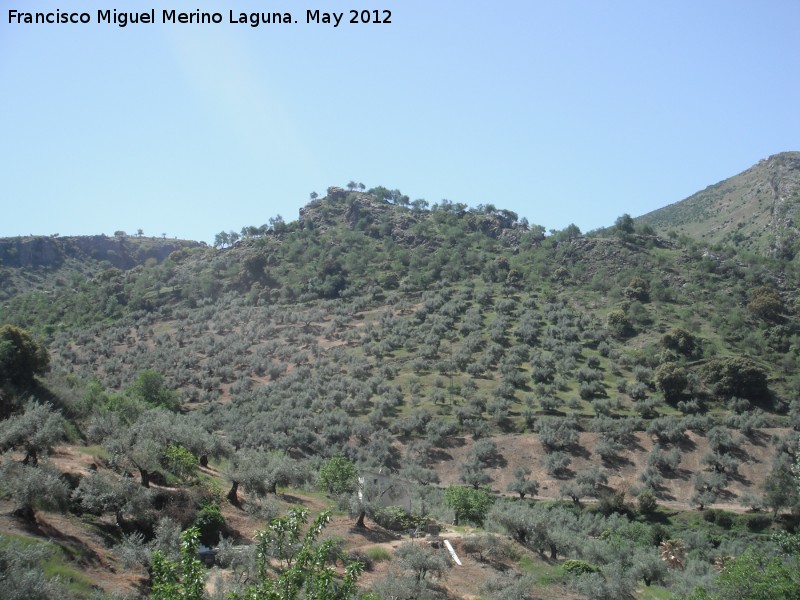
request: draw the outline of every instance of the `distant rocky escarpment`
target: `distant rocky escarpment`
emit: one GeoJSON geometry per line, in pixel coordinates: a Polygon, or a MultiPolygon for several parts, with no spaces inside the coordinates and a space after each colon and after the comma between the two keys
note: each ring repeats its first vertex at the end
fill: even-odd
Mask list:
{"type": "Polygon", "coordinates": [[[125,272],[140,266],[151,266],[159,264],[173,253],[203,246],[200,242],[181,240],[121,235],[112,236],[98,235],[94,236],[61,237],[57,236],[23,236],[11,238],[0,238],[0,300],[33,290],[46,290],[94,277],[103,270],[115,268],[125,272]]]}
{"type": "Polygon", "coordinates": [[[137,237],[96,235],[96,236],[63,237],[53,236],[29,236],[0,239],[0,266],[20,268],[36,267],[59,268],[68,260],[105,262],[110,267],[126,270],[143,264],[148,261],[160,263],[173,252],[184,248],[199,247],[201,243],[192,241],[137,237]]]}

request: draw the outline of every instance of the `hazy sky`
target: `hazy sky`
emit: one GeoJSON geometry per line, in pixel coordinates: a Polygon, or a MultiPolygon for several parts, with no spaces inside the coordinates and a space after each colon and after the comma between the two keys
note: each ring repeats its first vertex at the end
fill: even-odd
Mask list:
{"type": "Polygon", "coordinates": [[[549,229],[576,223],[583,231],[611,224],[622,212],[639,215],[680,199],[748,167],[770,154],[800,148],[800,1],[568,1],[335,0],[102,0],[0,0],[0,235],[113,233],[117,229],[211,241],[216,232],[262,224],[277,214],[294,221],[310,193],[353,181],[399,189],[413,199],[496,204],[549,229]],[[9,25],[9,11],[53,11],[90,13],[91,24],[9,25]],[[290,11],[297,24],[252,26],[228,23],[229,12],[290,11]],[[97,23],[97,10],[115,8],[119,11],[155,11],[157,23],[120,26],[97,23]],[[161,24],[162,10],[220,12],[220,25],[161,24]],[[346,24],[350,8],[391,10],[391,24],[346,24]],[[307,8],[346,13],[340,26],[305,24],[307,8]]]}

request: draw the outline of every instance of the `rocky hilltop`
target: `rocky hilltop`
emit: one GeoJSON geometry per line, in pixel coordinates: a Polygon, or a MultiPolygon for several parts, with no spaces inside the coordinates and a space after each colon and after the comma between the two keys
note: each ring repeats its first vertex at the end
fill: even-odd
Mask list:
{"type": "MultiPolygon", "coordinates": [[[[301,209],[299,215],[299,226],[324,232],[334,227],[344,226],[352,230],[360,230],[375,239],[390,238],[395,242],[412,246],[431,243],[426,233],[429,227],[419,225],[430,219],[426,201],[411,202],[397,191],[391,192],[382,188],[365,193],[345,190],[338,187],[329,187],[325,197],[314,200],[301,209]]],[[[463,204],[444,201],[439,205],[434,205],[433,212],[440,214],[437,225],[446,219],[445,215],[466,218],[470,232],[482,234],[494,239],[505,238],[509,240],[514,238],[512,231],[523,229],[517,215],[511,211],[496,209],[493,205],[482,206],[475,210],[470,210],[463,204]]]]}

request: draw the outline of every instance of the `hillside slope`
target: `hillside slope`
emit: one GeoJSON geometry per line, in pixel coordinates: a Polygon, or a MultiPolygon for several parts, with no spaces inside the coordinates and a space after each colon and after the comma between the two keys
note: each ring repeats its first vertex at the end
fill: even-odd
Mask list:
{"type": "MultiPolygon", "coordinates": [[[[662,567],[655,547],[662,538],[685,539],[694,565],[679,577],[662,576],[659,582],[677,593],[705,583],[716,555],[736,554],[749,543],[775,551],[769,532],[797,525],[786,509],[800,506],[792,473],[800,415],[800,325],[795,308],[797,273],[790,262],[682,236],[660,237],[629,223],[585,236],[573,226],[545,237],[543,229],[497,207],[410,203],[399,192],[330,190],[303,208],[297,221],[272,220],[270,228],[245,227],[236,242],[158,249],[150,256],[132,240],[100,240],[107,254],[60,256],[57,245],[5,253],[4,273],[21,282],[0,305],[0,322],[28,329],[48,348],[51,370],[27,381],[1,381],[0,397],[10,417],[0,422],[0,531],[59,542],[71,567],[94,578],[105,569],[118,571],[103,587],[147,590],[145,542],[164,544],[216,506],[236,543],[251,543],[253,527],[290,506],[343,507],[368,516],[366,531],[339,516],[335,531],[349,549],[397,537],[378,528],[424,522],[452,523],[456,513],[446,496],[451,489],[487,494],[495,508],[474,522],[512,536],[517,547],[504,558],[502,588],[520,584],[534,597],[568,597],[581,580],[561,568],[563,557],[585,560],[625,589],[605,597],[653,598],[634,565],[643,559],[662,567]],[[331,496],[319,489],[322,466],[334,458],[403,489],[395,509],[388,509],[374,489],[356,495],[353,485],[331,496]],[[512,518],[537,519],[552,509],[555,518],[543,518],[537,533],[511,528],[512,518]],[[31,480],[60,493],[63,503],[45,502],[53,493],[23,494],[31,480]],[[111,261],[121,247],[141,258],[130,263],[111,261]],[[768,507],[784,516],[744,513],[751,507],[768,507]],[[706,511],[709,506],[735,511],[734,515],[706,511]]],[[[521,594],[460,585],[430,581],[418,598],[525,597],[521,594]]],[[[390,560],[364,580],[382,589],[421,584],[403,572],[399,546],[390,560]]],[[[8,361],[18,330],[4,328],[0,358],[8,361]]],[[[74,240],[74,248],[92,247],[92,240],[74,240]]]]}
{"type": "Polygon", "coordinates": [[[787,152],[773,155],[741,173],[711,186],[683,200],[639,217],[637,222],[650,225],[663,235],[671,231],[690,236],[706,244],[729,243],[749,251],[784,258],[793,258],[798,248],[798,227],[797,212],[800,205],[800,152],[787,152]]]}
{"type": "Polygon", "coordinates": [[[61,286],[76,285],[86,277],[90,278],[109,268],[128,270],[139,266],[160,264],[172,253],[183,248],[195,248],[204,245],[199,242],[148,237],[132,237],[120,232],[113,237],[103,235],[89,236],[22,236],[11,238],[0,238],[0,300],[31,291],[53,290],[61,286]]]}

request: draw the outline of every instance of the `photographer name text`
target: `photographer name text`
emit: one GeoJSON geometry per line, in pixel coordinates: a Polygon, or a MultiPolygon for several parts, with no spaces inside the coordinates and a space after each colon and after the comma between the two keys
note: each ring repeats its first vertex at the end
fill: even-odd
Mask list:
{"type": "Polygon", "coordinates": [[[8,23],[16,25],[85,25],[89,24],[112,25],[122,28],[132,26],[159,24],[170,25],[245,25],[253,28],[270,25],[308,24],[329,26],[335,28],[345,25],[392,24],[392,11],[384,9],[360,10],[349,10],[338,12],[329,12],[313,9],[307,9],[301,14],[294,12],[245,12],[233,9],[221,12],[212,12],[197,10],[190,12],[182,12],[172,9],[152,9],[136,12],[119,11],[115,9],[101,9],[91,12],[74,12],[59,10],[48,12],[28,12],[11,9],[7,10],[8,23]]]}

